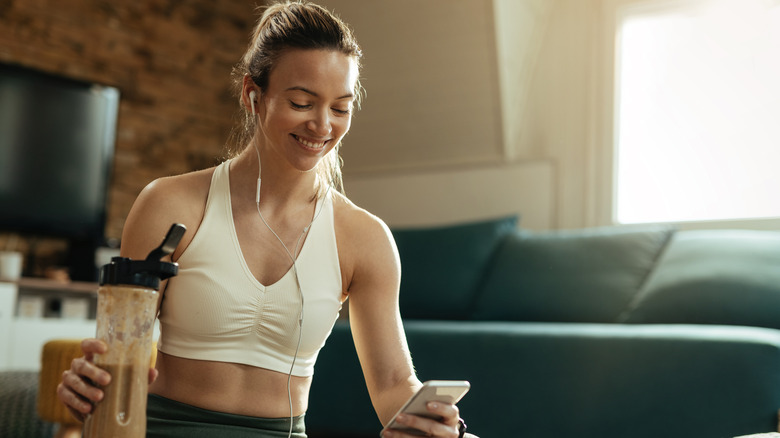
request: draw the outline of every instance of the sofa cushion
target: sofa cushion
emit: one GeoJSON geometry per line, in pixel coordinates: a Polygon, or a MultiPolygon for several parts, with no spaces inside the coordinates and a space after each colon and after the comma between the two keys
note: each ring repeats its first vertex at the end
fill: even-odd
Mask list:
{"type": "Polygon", "coordinates": [[[615,322],[636,295],[674,231],[671,226],[654,225],[650,226],[619,226],[543,233],[521,232],[508,237],[495,256],[493,264],[489,271],[474,313],[474,319],[486,320],[566,322],[615,322]]]}
{"type": "Polygon", "coordinates": [[[518,216],[505,217],[464,224],[437,227],[396,229],[392,230],[399,251],[402,271],[400,297],[401,314],[404,318],[427,319],[466,319],[474,302],[476,291],[498,243],[517,227],[518,216]]]}
{"type": "Polygon", "coordinates": [[[780,233],[771,231],[741,230],[702,230],[680,232],[672,239],[666,252],[624,319],[627,323],[675,323],[728,324],[780,328],[780,321],[777,317],[777,311],[780,307],[780,233]]]}

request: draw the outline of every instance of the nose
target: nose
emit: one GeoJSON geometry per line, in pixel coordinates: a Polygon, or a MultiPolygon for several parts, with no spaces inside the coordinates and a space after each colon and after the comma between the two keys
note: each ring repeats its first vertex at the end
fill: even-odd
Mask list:
{"type": "Polygon", "coordinates": [[[314,134],[321,137],[329,135],[332,131],[332,126],[328,108],[312,112],[312,118],[307,121],[307,128],[314,134]]]}

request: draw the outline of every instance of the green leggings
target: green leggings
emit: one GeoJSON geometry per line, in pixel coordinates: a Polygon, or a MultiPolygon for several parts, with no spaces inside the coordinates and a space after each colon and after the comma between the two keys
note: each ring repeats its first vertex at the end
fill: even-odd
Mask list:
{"type": "MultiPolygon", "coordinates": [[[[263,418],[217,412],[200,408],[152,394],[149,394],[147,404],[147,438],[210,438],[224,436],[234,438],[287,438],[290,427],[290,418],[263,418]]],[[[304,415],[293,418],[292,438],[306,438],[304,419],[304,415]]]]}

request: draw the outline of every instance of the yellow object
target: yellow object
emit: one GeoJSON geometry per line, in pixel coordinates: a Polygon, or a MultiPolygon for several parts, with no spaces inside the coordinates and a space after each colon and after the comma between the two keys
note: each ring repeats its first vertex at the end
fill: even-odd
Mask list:
{"type": "Polygon", "coordinates": [[[39,417],[46,421],[57,423],[63,426],[76,425],[80,427],[80,423],[73,417],[65,406],[57,397],[57,387],[61,380],[63,372],[70,368],[73,359],[83,356],[80,339],[60,339],[47,342],[43,347],[41,358],[41,370],[39,376],[37,407],[39,417]]]}
{"type": "MultiPolygon", "coordinates": [[[[81,348],[81,339],[57,339],[47,342],[43,347],[41,358],[41,370],[39,376],[37,404],[37,411],[40,418],[60,425],[57,437],[80,437],[82,424],[74,418],[64,404],[57,397],[57,386],[61,382],[63,371],[70,369],[72,360],[83,356],[81,348]]],[[[155,365],[157,351],[156,343],[152,349],[151,366],[155,365]]]]}

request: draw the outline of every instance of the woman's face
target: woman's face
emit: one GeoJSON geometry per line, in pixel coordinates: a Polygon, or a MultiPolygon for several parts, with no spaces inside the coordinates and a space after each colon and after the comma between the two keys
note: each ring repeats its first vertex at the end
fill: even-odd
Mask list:
{"type": "Polygon", "coordinates": [[[265,150],[272,156],[300,171],[308,171],[316,167],[320,160],[339,143],[350,127],[353,108],[355,86],[358,79],[358,67],[355,59],[338,51],[289,49],[284,52],[270,72],[268,86],[258,102],[259,122],[264,138],[265,150]]]}

